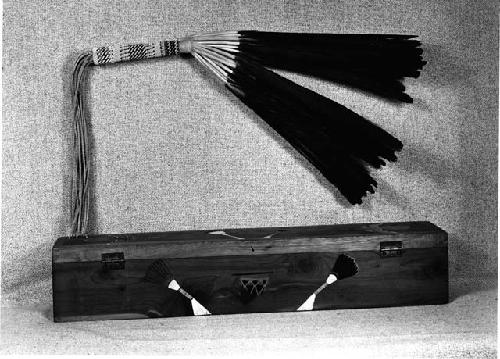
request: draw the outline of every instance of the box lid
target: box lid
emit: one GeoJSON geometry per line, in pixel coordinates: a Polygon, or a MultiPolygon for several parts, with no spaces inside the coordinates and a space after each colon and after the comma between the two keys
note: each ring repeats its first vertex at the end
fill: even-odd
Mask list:
{"type": "Polygon", "coordinates": [[[374,223],[327,225],[295,227],[277,227],[230,229],[200,230],[127,234],[101,234],[59,238],[53,248],[53,262],[73,262],[100,261],[103,252],[123,252],[127,259],[175,258],[239,255],[278,254],[287,253],[322,252],[379,251],[381,241],[401,241],[403,249],[418,248],[447,247],[447,233],[430,222],[400,222],[398,223],[374,223]]]}

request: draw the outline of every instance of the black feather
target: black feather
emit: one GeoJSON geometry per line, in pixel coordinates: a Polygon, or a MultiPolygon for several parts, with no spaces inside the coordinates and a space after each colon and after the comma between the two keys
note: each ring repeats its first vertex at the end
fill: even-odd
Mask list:
{"type": "Polygon", "coordinates": [[[332,270],[332,272],[337,278],[339,280],[353,276],[357,273],[359,269],[354,259],[346,254],[340,254],[337,259],[332,270]]]}
{"type": "Polygon", "coordinates": [[[229,75],[227,87],[251,108],[308,160],[353,204],[360,203],[367,192],[373,192],[377,182],[371,177],[366,164],[377,168],[385,164],[385,160],[396,161],[395,151],[402,150],[402,143],[384,130],[345,107],[327,98],[297,84],[240,56],[236,58],[237,64],[235,70],[229,75]]]}
{"type": "Polygon", "coordinates": [[[411,97],[404,92],[405,88],[401,82],[405,77],[418,77],[422,68],[426,63],[422,58],[423,51],[420,47],[421,43],[412,35],[370,34],[312,34],[246,31],[239,31],[240,38],[239,51],[262,65],[267,67],[305,74],[336,82],[376,94],[392,100],[407,102],[412,102],[411,97]]]}
{"type": "Polygon", "coordinates": [[[159,284],[170,283],[171,280],[173,280],[173,275],[171,270],[165,260],[159,259],[155,261],[147,268],[144,280],[152,283],[159,284]]]}

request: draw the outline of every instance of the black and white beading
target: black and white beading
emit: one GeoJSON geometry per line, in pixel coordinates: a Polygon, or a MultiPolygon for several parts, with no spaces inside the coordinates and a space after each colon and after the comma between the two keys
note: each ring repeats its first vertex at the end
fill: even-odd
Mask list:
{"type": "Polygon", "coordinates": [[[162,57],[173,56],[179,54],[179,44],[177,40],[172,41],[162,41],[154,43],[146,44],[114,45],[101,47],[92,49],[92,54],[94,65],[102,65],[121,62],[148,59],[162,57]]]}
{"type": "Polygon", "coordinates": [[[92,57],[94,65],[103,65],[121,62],[171,56],[181,53],[190,53],[203,65],[213,72],[219,78],[227,84],[227,76],[236,68],[235,56],[238,52],[239,41],[241,36],[238,31],[219,32],[219,33],[196,35],[179,40],[163,41],[147,44],[113,45],[100,47],[92,49],[92,57]]]}

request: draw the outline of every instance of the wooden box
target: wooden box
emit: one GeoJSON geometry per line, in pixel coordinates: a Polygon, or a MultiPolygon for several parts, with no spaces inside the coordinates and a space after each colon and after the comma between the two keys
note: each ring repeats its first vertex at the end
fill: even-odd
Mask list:
{"type": "Polygon", "coordinates": [[[315,296],[313,310],[348,308],[364,308],[448,303],[448,257],[446,232],[428,222],[399,223],[332,225],[304,227],[235,229],[157,233],[98,235],[59,238],[53,248],[53,300],[54,318],[55,322],[82,320],[143,318],[193,315],[193,303],[197,302],[211,314],[296,311],[322,284],[324,289],[315,296]],[[358,267],[356,275],[324,285],[341,253],[353,258],[358,267]],[[178,286],[172,286],[173,278],[178,286]]]}

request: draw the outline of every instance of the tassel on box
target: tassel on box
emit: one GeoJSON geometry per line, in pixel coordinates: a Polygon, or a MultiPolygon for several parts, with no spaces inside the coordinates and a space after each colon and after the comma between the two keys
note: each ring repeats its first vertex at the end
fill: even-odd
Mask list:
{"type": "Polygon", "coordinates": [[[160,259],[153,262],[148,268],[145,276],[145,280],[152,283],[160,284],[164,285],[168,283],[167,287],[182,294],[185,297],[191,301],[191,303],[194,315],[198,316],[203,315],[210,315],[211,313],[193,297],[183,289],[182,289],[178,283],[174,278],[172,273],[166,262],[160,259]]]}
{"type": "Polygon", "coordinates": [[[210,315],[211,313],[193,297],[188,293],[182,289],[175,279],[173,280],[169,283],[168,288],[174,290],[174,291],[178,291],[187,298],[191,300],[191,303],[194,315],[198,316],[201,315],[210,315]]]}
{"type": "Polygon", "coordinates": [[[334,283],[335,281],[340,280],[353,276],[357,273],[359,269],[354,259],[346,254],[341,254],[337,259],[335,264],[331,272],[332,272],[327,278],[326,282],[321,285],[313,294],[309,296],[305,302],[296,310],[300,311],[313,310],[315,300],[318,294],[329,285],[334,283]]]}

